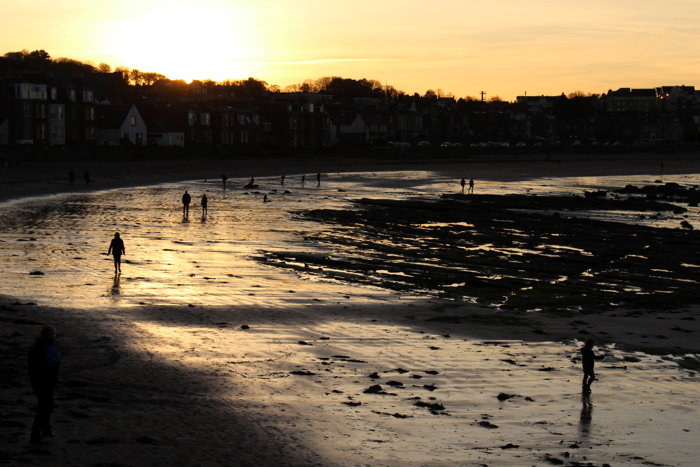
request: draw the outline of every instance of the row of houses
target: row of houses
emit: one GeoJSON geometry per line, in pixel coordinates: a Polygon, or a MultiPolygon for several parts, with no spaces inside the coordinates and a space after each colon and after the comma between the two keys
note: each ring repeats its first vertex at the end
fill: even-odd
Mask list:
{"type": "Polygon", "coordinates": [[[601,113],[595,115],[562,119],[551,113],[563,96],[519,96],[515,102],[464,102],[449,98],[401,100],[358,98],[337,102],[332,95],[268,92],[252,97],[235,88],[212,83],[163,81],[147,87],[127,85],[120,73],[95,73],[83,75],[66,74],[7,77],[0,79],[0,144],[77,145],[151,145],[164,146],[262,144],[291,148],[308,148],[386,142],[415,142],[426,140],[433,144],[446,141],[468,143],[483,141],[639,141],[670,142],[697,141],[700,125],[700,93],[690,86],[668,86],[650,89],[620,89],[600,96],[601,113]]]}

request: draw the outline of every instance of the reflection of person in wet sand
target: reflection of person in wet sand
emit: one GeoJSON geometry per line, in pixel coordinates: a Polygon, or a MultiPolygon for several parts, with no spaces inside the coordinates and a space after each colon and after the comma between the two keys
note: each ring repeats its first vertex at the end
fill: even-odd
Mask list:
{"type": "Polygon", "coordinates": [[[121,262],[121,257],[125,252],[125,248],[123,240],[120,237],[120,233],[115,233],[114,237],[111,242],[108,251],[107,255],[112,254],[114,259],[115,274],[121,272],[120,266],[121,262]]]}
{"type": "Polygon", "coordinates": [[[580,414],[580,422],[582,426],[581,432],[588,433],[588,427],[592,420],[592,405],[590,401],[590,394],[586,392],[582,394],[582,408],[580,414]]]}
{"type": "Polygon", "coordinates": [[[586,340],[585,345],[581,349],[583,372],[584,373],[582,387],[583,392],[590,393],[591,391],[590,384],[596,379],[594,370],[595,360],[600,360],[604,358],[604,355],[596,356],[593,351],[594,341],[590,338],[586,340]]]}
{"type": "Polygon", "coordinates": [[[189,205],[191,201],[191,197],[187,191],[188,190],[186,190],[182,197],[183,209],[183,217],[187,217],[189,213],[189,205]]]}
{"type": "Polygon", "coordinates": [[[474,188],[474,183],[473,179],[470,179],[469,184],[469,188],[468,193],[473,194],[474,188]]]}
{"type": "Polygon", "coordinates": [[[202,213],[203,216],[206,216],[208,212],[207,210],[208,200],[206,194],[203,194],[201,199],[202,213]]]}
{"type": "Polygon", "coordinates": [[[113,279],[113,282],[111,290],[111,295],[119,295],[121,294],[120,281],[120,275],[116,274],[113,279]]]}
{"type": "Polygon", "coordinates": [[[466,183],[465,179],[463,178],[460,183],[462,190],[462,194],[464,194],[464,191],[466,183]]]}

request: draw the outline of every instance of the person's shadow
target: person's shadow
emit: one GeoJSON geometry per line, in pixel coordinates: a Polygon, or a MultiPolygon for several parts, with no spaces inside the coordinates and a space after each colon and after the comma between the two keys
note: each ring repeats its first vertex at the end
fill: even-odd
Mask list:
{"type": "Polygon", "coordinates": [[[121,295],[121,290],[120,283],[121,273],[116,273],[113,278],[113,283],[109,293],[112,295],[121,295]]]}

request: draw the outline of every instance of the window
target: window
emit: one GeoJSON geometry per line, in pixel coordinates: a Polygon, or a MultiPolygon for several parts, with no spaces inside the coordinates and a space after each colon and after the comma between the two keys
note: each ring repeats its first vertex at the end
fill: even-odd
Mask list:
{"type": "Polygon", "coordinates": [[[57,92],[56,88],[51,88],[51,98],[52,100],[56,100],[57,98],[57,92]]]}
{"type": "Polygon", "coordinates": [[[72,90],[68,90],[68,97],[71,101],[75,102],[76,98],[76,91],[71,89],[72,90]]]}
{"type": "Polygon", "coordinates": [[[136,126],[136,116],[131,116],[131,126],[136,126]]]}
{"type": "Polygon", "coordinates": [[[202,113],[201,116],[201,123],[204,125],[209,125],[210,123],[210,114],[208,113],[202,113]]]}
{"type": "Polygon", "coordinates": [[[82,95],[83,93],[83,101],[86,102],[92,102],[93,100],[93,92],[90,90],[83,90],[82,95]]]}
{"type": "Polygon", "coordinates": [[[95,120],[95,109],[96,108],[92,107],[90,109],[90,120],[95,120]]]}
{"type": "Polygon", "coordinates": [[[26,118],[31,118],[31,104],[29,103],[24,103],[23,106],[23,117],[26,118]]]}

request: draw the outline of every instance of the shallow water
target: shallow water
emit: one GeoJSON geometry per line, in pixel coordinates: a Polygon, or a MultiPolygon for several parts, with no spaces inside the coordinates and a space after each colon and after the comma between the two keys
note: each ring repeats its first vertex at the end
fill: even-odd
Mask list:
{"type": "MultiPolygon", "coordinates": [[[[199,181],[105,191],[88,194],[66,194],[15,201],[0,205],[0,283],[3,293],[42,304],[83,308],[148,304],[268,305],[277,306],[311,299],[336,299],[352,289],[354,294],[368,298],[386,300],[396,296],[396,292],[311,277],[267,266],[262,251],[277,249],[311,251],[320,248],[303,240],[306,235],[328,227],[299,218],[298,211],[313,208],[342,208],[359,198],[383,198],[404,199],[416,196],[437,198],[444,193],[454,193],[460,190],[458,180],[426,171],[409,172],[345,173],[324,174],[320,188],[314,179],[301,186],[299,176],[288,176],[283,187],[277,178],[256,179],[257,189],[242,189],[248,179],[230,180],[225,192],[217,182],[199,181]],[[121,276],[114,276],[111,258],[105,255],[115,231],[120,231],[126,247],[121,276]],[[183,218],[180,198],[186,189],[193,197],[189,218],[183,218]],[[209,197],[209,214],[204,218],[199,203],[202,192],[209,197]],[[41,271],[44,275],[29,275],[34,271],[41,271]],[[270,202],[263,203],[263,195],[267,195],[270,202]]],[[[659,176],[552,178],[507,183],[476,180],[475,191],[480,194],[582,194],[586,190],[621,188],[628,184],[641,185],[653,184],[659,176]]],[[[700,216],[698,208],[690,208],[686,216],[664,214],[660,219],[642,218],[634,212],[575,213],[597,218],[676,229],[683,218],[697,225],[700,216]]],[[[700,185],[700,175],[663,176],[663,182],[675,182],[685,186],[700,185]]]]}

